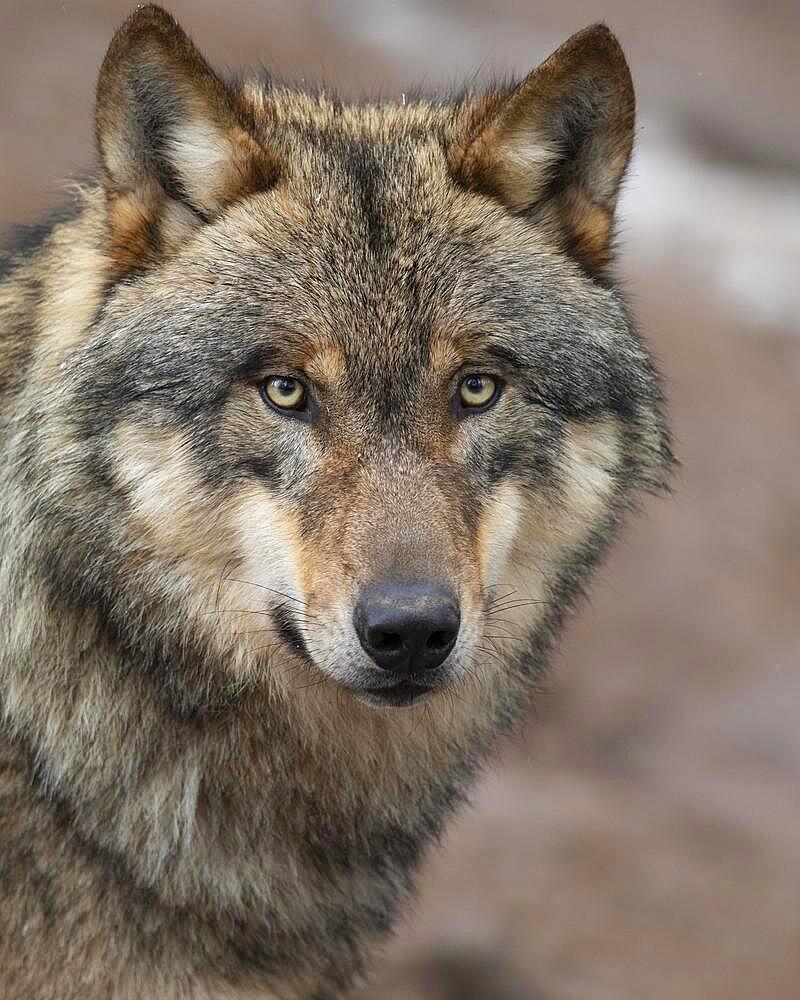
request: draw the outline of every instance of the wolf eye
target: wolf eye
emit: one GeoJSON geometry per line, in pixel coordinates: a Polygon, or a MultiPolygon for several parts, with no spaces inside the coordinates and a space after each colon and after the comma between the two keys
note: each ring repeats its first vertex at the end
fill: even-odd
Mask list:
{"type": "Polygon", "coordinates": [[[300,381],[290,376],[281,375],[272,377],[264,381],[261,386],[261,392],[266,401],[275,408],[281,410],[296,411],[304,409],[306,401],[306,389],[300,381]]]}
{"type": "Polygon", "coordinates": [[[461,407],[465,409],[479,410],[488,408],[498,398],[500,385],[496,379],[490,375],[478,374],[471,374],[463,378],[459,386],[459,399],[461,407]]]}

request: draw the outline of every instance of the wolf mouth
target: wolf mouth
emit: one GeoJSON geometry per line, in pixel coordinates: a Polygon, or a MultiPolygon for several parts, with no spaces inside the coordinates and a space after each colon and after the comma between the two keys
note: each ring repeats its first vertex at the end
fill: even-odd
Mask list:
{"type": "Polygon", "coordinates": [[[375,707],[409,707],[435,691],[432,685],[420,684],[410,680],[404,679],[393,685],[385,687],[363,688],[354,689],[354,693],[365,702],[375,707]]]}
{"type": "Polygon", "coordinates": [[[272,612],[272,618],[278,637],[292,649],[295,653],[308,663],[313,663],[303,636],[288,609],[283,606],[280,606],[272,612]]]}

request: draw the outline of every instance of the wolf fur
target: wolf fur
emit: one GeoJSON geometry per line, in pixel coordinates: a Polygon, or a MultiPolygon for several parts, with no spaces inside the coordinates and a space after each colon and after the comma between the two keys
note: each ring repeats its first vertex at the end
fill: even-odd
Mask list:
{"type": "Polygon", "coordinates": [[[76,193],[73,207],[8,255],[0,291],[0,631],[0,995],[11,1000],[332,998],[347,990],[411,893],[420,857],[467,794],[476,772],[540,686],[551,643],[638,490],[661,488],[672,461],[658,377],[610,272],[614,207],[631,150],[635,102],[620,45],[604,25],[577,34],[520,84],[444,100],[345,104],[326,91],[308,94],[253,75],[229,82],[214,73],[170,15],[144,6],[117,32],[102,68],[96,98],[101,177],[76,193]],[[352,611],[362,586],[385,578],[444,581],[458,597],[462,622],[455,648],[435,675],[429,696],[402,710],[374,707],[359,687],[374,673],[355,636],[352,611]],[[486,412],[456,415],[452,399],[464,371],[490,372],[503,390],[486,412]],[[265,377],[288,372],[310,388],[306,414],[276,413],[261,397],[265,377]]]}

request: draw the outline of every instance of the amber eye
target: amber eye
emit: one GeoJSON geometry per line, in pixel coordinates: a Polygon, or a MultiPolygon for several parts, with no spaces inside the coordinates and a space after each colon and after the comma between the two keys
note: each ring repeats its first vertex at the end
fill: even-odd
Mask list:
{"type": "Polygon", "coordinates": [[[470,409],[480,409],[488,407],[497,397],[499,389],[498,381],[494,377],[483,374],[470,374],[461,381],[459,388],[460,403],[463,408],[470,409]]]}
{"type": "Polygon", "coordinates": [[[277,409],[295,411],[303,409],[306,401],[306,389],[300,381],[290,376],[281,375],[269,378],[262,385],[262,393],[268,402],[277,409]]]}

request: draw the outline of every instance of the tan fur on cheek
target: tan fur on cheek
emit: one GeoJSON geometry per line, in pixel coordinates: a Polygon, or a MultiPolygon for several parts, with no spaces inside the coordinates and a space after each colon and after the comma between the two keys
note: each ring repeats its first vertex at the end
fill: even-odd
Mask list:
{"type": "Polygon", "coordinates": [[[561,482],[557,495],[551,500],[544,495],[527,497],[521,508],[515,544],[508,560],[508,602],[526,602],[504,608],[502,616],[511,627],[533,628],[542,616],[548,603],[549,584],[557,575],[566,558],[586,541],[591,531],[604,521],[612,505],[616,468],[620,458],[619,426],[615,418],[610,416],[586,425],[575,421],[568,423],[560,466],[561,482]]]}
{"type": "Polygon", "coordinates": [[[285,692],[290,681],[298,682],[296,676],[282,667],[287,659],[296,659],[291,648],[276,632],[274,620],[267,612],[285,610],[302,634],[306,631],[309,618],[302,582],[300,530],[296,517],[264,487],[253,484],[240,500],[231,519],[237,560],[235,579],[227,579],[219,594],[222,611],[241,609],[241,615],[225,614],[237,621],[237,639],[245,654],[244,666],[249,672],[260,663],[270,662],[277,668],[269,670],[269,679],[285,692]]]}
{"type": "Polygon", "coordinates": [[[504,484],[496,492],[481,519],[478,530],[478,547],[481,569],[481,577],[486,588],[493,588],[497,586],[501,578],[516,537],[522,514],[522,498],[520,490],[511,484],[504,484]]]}
{"type": "Polygon", "coordinates": [[[596,422],[584,424],[572,420],[568,425],[562,464],[562,473],[564,480],[566,516],[563,529],[573,545],[581,542],[590,528],[603,520],[610,503],[615,483],[615,472],[620,459],[619,426],[615,418],[608,416],[596,422]]]}
{"type": "Polygon", "coordinates": [[[295,520],[266,489],[255,484],[246,488],[242,495],[220,507],[209,496],[192,465],[190,449],[181,435],[124,424],[115,432],[116,476],[128,492],[139,539],[145,539],[170,566],[160,581],[160,587],[184,593],[188,610],[201,615],[201,624],[210,625],[214,643],[228,654],[226,661],[237,676],[250,675],[280,643],[268,611],[282,606],[299,613],[304,607],[298,567],[299,529],[295,520]]]}
{"type": "Polygon", "coordinates": [[[270,588],[259,597],[262,604],[273,606],[303,601],[299,553],[300,549],[300,529],[296,518],[262,486],[254,485],[248,488],[238,504],[234,520],[234,529],[245,582],[255,588],[270,588]]]}
{"type": "Polygon", "coordinates": [[[119,456],[115,464],[117,477],[129,494],[134,516],[145,528],[151,540],[172,556],[183,558],[191,555],[193,561],[205,554],[210,534],[207,529],[208,510],[200,510],[198,478],[191,466],[188,446],[179,433],[148,429],[134,424],[121,424],[115,434],[115,454],[119,456]],[[205,519],[207,527],[198,533],[205,519]]]}
{"type": "MultiPolygon", "coordinates": [[[[132,526],[139,548],[144,543],[150,551],[149,558],[166,567],[157,584],[163,592],[180,593],[190,613],[205,615],[215,609],[226,572],[236,576],[238,554],[233,545],[235,535],[228,510],[219,508],[208,496],[192,463],[190,449],[182,434],[122,423],[114,434],[115,475],[129,496],[132,526]]],[[[237,625],[232,616],[221,616],[215,624],[214,634],[223,637],[237,625]]]]}

